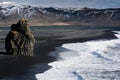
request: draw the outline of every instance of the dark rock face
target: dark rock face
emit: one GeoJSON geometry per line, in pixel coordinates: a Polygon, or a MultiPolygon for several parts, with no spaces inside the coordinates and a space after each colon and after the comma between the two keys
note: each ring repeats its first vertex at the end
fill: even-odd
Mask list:
{"type": "Polygon", "coordinates": [[[33,47],[35,43],[35,40],[33,35],[30,31],[30,29],[28,25],[28,21],[24,18],[23,18],[16,24],[11,25],[11,29],[6,38],[5,45],[5,49],[6,47],[7,54],[11,55],[26,56],[33,56],[33,47]]]}

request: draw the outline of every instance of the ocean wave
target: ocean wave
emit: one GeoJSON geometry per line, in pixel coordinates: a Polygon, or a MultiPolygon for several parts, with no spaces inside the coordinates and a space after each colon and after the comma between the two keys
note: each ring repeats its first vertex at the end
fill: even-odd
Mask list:
{"type": "Polygon", "coordinates": [[[80,43],[63,44],[60,48],[59,46],[56,51],[52,53],[51,52],[51,56],[53,56],[57,58],[59,60],[48,64],[53,67],[52,68],[45,72],[41,74],[39,74],[39,73],[35,75],[38,80],[119,80],[120,78],[120,32],[116,32],[119,34],[115,34],[118,38],[119,39],[107,40],[91,41],[80,43]],[[55,55],[53,55],[57,52],[59,54],[55,55]]]}

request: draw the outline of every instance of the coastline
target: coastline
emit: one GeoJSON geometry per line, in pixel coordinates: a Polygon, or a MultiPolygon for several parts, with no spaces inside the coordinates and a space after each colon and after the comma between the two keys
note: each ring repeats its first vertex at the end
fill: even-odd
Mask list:
{"type": "MultiPolygon", "coordinates": [[[[25,79],[25,80],[28,79],[34,78],[31,80],[37,80],[33,77],[36,77],[32,74],[38,73],[41,73],[49,69],[51,67],[46,64],[56,60],[54,58],[49,56],[48,54],[53,51],[55,51],[56,47],[58,47],[62,45],[62,44],[69,43],[83,42],[91,40],[108,39],[112,39],[117,38],[111,30],[97,29],[39,29],[41,30],[37,30],[33,31],[34,36],[35,34],[36,43],[34,47],[35,47],[34,54],[35,52],[35,56],[33,57],[24,57],[6,56],[0,56],[0,64],[1,62],[0,69],[0,76],[1,80],[4,79],[9,80],[14,78],[16,79],[21,78],[18,80],[25,79]],[[35,67],[31,72],[28,70],[31,70],[31,66],[37,65],[35,64],[40,64],[44,66],[39,67],[39,72],[38,70],[37,72],[35,67]],[[27,77],[24,77],[25,75],[27,77]],[[23,75],[24,73],[24,76],[23,75]]],[[[1,48],[0,49],[0,54],[5,53],[3,49],[4,49],[4,39],[0,39],[1,48]]],[[[5,31],[1,31],[2,33],[5,31]]],[[[6,34],[7,32],[3,33],[6,34]]]]}
{"type": "MultiPolygon", "coordinates": [[[[53,22],[45,23],[33,22],[29,22],[29,25],[32,26],[39,26],[37,27],[42,26],[120,26],[120,24],[116,23],[117,24],[106,24],[94,23],[90,23],[76,22],[53,22]]],[[[5,22],[7,23],[0,23],[0,27],[2,27],[5,26],[3,27],[9,26],[13,24],[15,24],[15,22],[9,22],[11,23],[5,22]]]]}

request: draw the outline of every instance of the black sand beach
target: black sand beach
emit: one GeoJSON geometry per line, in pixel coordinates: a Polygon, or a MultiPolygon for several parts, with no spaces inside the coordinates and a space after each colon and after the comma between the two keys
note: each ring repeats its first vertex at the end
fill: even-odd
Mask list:
{"type": "Polygon", "coordinates": [[[49,63],[56,60],[52,57],[48,56],[49,53],[56,50],[55,49],[55,48],[62,45],[63,44],[67,43],[71,43],[82,42],[90,40],[107,39],[112,39],[116,38],[116,37],[112,31],[108,29],[107,30],[105,29],[41,29],[37,30],[34,30],[32,31],[34,35],[36,40],[34,53],[35,56],[33,57],[19,57],[7,55],[2,55],[5,54],[4,44],[5,37],[8,32],[9,31],[0,31],[0,64],[0,80],[36,80],[35,78],[35,74],[37,73],[41,73],[51,68],[47,64],[49,63]],[[34,66],[39,65],[36,67],[34,66]]]}

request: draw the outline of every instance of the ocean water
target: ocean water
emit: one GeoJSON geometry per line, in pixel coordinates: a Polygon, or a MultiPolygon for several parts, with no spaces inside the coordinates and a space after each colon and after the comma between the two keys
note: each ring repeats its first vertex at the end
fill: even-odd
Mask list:
{"type": "MultiPolygon", "coordinates": [[[[103,29],[116,30],[120,30],[120,27],[118,26],[30,26],[31,30],[45,29],[103,29]]],[[[0,30],[10,30],[10,27],[0,27],[0,30]]]]}
{"type": "MultiPolygon", "coordinates": [[[[117,27],[108,27],[96,26],[98,27],[92,26],[94,27],[86,26],[66,26],[68,27],[62,26],[61,27],[55,26],[43,26],[37,27],[39,26],[33,26],[35,27],[31,27],[32,31],[42,29],[102,29],[117,30],[117,33],[119,34],[115,34],[118,38],[119,39],[107,40],[103,40],[91,41],[80,43],[76,43],[64,44],[60,47],[58,47],[57,46],[56,51],[50,53],[50,56],[54,56],[57,60],[57,61],[47,64],[50,65],[52,68],[48,70],[43,73],[39,73],[35,74],[36,79],[39,80],[120,80],[120,31],[120,27],[116,26],[117,27]]],[[[0,27],[0,38],[4,38],[5,37],[5,33],[11,28],[8,27],[0,27]],[[2,31],[2,30],[6,31],[4,34],[2,31]]],[[[12,79],[7,79],[10,80],[14,80],[12,79]]],[[[7,80],[6,78],[5,80],[7,80]]]]}
{"type": "Polygon", "coordinates": [[[80,43],[76,43],[64,44],[60,47],[57,47],[55,52],[50,53],[50,56],[52,56],[56,57],[57,61],[47,64],[53,67],[52,68],[45,72],[40,74],[41,73],[37,73],[35,76],[37,80],[120,80],[120,31],[117,31],[118,34],[114,34],[118,37],[118,39],[106,40],[97,40],[80,43]],[[59,54],[56,54],[57,53],[59,54]]]}

